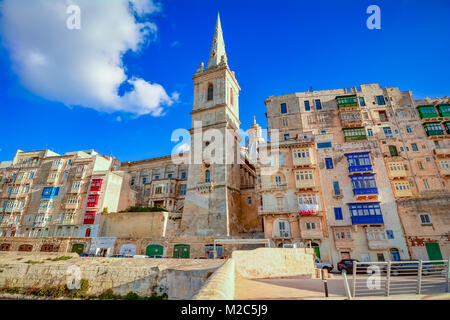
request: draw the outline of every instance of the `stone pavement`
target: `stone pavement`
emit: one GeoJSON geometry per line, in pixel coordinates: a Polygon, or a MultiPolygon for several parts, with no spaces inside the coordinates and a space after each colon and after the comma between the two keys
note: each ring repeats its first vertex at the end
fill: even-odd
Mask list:
{"type": "MultiPolygon", "coordinates": [[[[325,298],[323,282],[319,279],[307,279],[300,277],[290,277],[266,279],[247,279],[236,277],[235,282],[235,300],[255,300],[259,299],[264,300],[321,300],[325,299],[332,300],[343,300],[347,299],[344,287],[344,281],[342,276],[338,274],[332,274],[331,278],[327,279],[329,296],[325,298]]],[[[418,295],[412,294],[402,294],[392,295],[388,297],[384,296],[377,296],[357,297],[353,300],[446,300],[450,300],[450,293],[445,293],[437,288],[434,293],[418,295]]],[[[399,277],[399,281],[405,280],[399,277]]]]}
{"type": "Polygon", "coordinates": [[[289,300],[327,299],[338,300],[346,299],[343,280],[340,276],[337,278],[331,278],[327,280],[328,286],[329,297],[325,298],[323,282],[319,279],[307,279],[299,277],[295,277],[271,279],[252,279],[236,278],[235,287],[235,300],[254,300],[259,299],[278,300],[278,299],[289,300]]]}

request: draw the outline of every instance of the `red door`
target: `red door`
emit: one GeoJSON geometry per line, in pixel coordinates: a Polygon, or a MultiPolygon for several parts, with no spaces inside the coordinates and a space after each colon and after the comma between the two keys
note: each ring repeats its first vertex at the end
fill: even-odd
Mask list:
{"type": "Polygon", "coordinates": [[[91,229],[89,228],[87,229],[86,230],[85,237],[89,237],[90,235],[91,229]]]}

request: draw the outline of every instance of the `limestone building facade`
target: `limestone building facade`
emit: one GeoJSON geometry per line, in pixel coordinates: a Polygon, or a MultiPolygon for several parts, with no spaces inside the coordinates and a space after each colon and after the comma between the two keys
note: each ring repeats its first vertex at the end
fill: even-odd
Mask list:
{"type": "MultiPolygon", "coordinates": [[[[201,63],[193,76],[193,99],[190,150],[181,154],[121,163],[117,159],[101,155],[92,150],[70,152],[60,155],[49,150],[25,152],[18,150],[13,160],[0,162],[0,250],[50,251],[61,250],[87,251],[98,254],[129,253],[186,258],[210,256],[214,239],[266,238],[276,247],[314,247],[317,256],[334,264],[345,257],[366,261],[449,258],[449,239],[450,115],[450,98],[415,100],[412,92],[367,83],[361,87],[301,92],[269,97],[265,100],[268,138],[263,138],[263,130],[254,120],[249,130],[249,141],[245,145],[241,142],[239,112],[239,86],[235,72],[228,65],[220,18],[217,17],[208,64],[201,63]],[[146,213],[125,212],[133,207],[160,207],[161,211],[146,213]]],[[[222,250],[219,255],[229,255],[229,247],[222,250]]]]}

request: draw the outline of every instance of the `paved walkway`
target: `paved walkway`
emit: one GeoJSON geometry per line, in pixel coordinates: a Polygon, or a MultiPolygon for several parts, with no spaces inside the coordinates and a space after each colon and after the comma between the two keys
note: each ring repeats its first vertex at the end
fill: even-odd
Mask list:
{"type": "Polygon", "coordinates": [[[346,299],[343,280],[340,275],[327,280],[328,285],[329,297],[325,298],[323,282],[319,279],[307,279],[295,277],[272,279],[250,279],[236,278],[235,287],[235,299],[248,300],[263,300],[267,299],[272,300],[277,300],[281,299],[285,300],[332,299],[346,299]]]}
{"type": "MultiPolygon", "coordinates": [[[[325,298],[323,282],[319,279],[306,279],[298,277],[292,277],[272,279],[252,279],[236,278],[235,283],[235,299],[240,300],[316,300],[320,299],[341,300],[347,299],[344,287],[344,281],[342,275],[338,274],[332,274],[332,278],[327,279],[328,286],[329,298],[325,298]]],[[[403,293],[394,289],[394,283],[401,286],[399,288],[407,287],[409,281],[408,277],[397,277],[393,280],[392,291],[398,293],[387,297],[383,295],[379,296],[374,296],[356,297],[355,300],[408,300],[412,299],[417,300],[450,300],[450,293],[445,293],[444,285],[440,279],[436,279],[436,284],[428,288],[423,290],[425,294],[420,295],[412,294],[400,294],[403,293]]],[[[368,276],[362,276],[358,277],[361,281],[365,281],[368,276]]],[[[352,282],[350,279],[350,288],[352,288],[352,282]]]]}

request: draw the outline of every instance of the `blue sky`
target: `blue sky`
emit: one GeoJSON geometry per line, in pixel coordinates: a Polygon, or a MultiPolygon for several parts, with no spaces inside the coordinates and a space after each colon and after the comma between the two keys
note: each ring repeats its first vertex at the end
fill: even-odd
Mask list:
{"type": "MultiPolygon", "coordinates": [[[[398,87],[402,90],[411,90],[416,98],[450,96],[450,38],[450,2],[445,0],[421,1],[299,1],[260,1],[168,0],[162,1],[161,10],[139,19],[151,21],[158,28],[153,37],[138,52],[128,52],[123,56],[122,64],[127,76],[140,78],[163,86],[168,96],[177,91],[179,98],[173,99],[170,106],[164,106],[164,116],[155,116],[151,114],[137,115],[126,111],[104,112],[89,106],[67,106],[64,102],[51,101],[29,86],[13,62],[13,55],[4,40],[9,26],[3,26],[0,47],[0,138],[0,160],[11,160],[16,150],[33,150],[47,148],[59,153],[77,150],[92,149],[107,155],[112,154],[122,161],[131,161],[170,154],[176,143],[170,141],[173,129],[190,127],[193,89],[191,78],[201,61],[207,62],[217,14],[220,11],[229,66],[234,71],[242,90],[240,94],[240,117],[243,129],[247,130],[254,116],[262,126],[266,127],[264,99],[268,96],[309,90],[310,85],[316,90],[348,87],[378,82],[385,87],[398,87]],[[374,3],[381,8],[381,30],[368,30],[366,8],[374,3]]],[[[52,37],[51,29],[46,36],[52,37]]],[[[55,41],[54,46],[61,45],[55,41]]]]}

